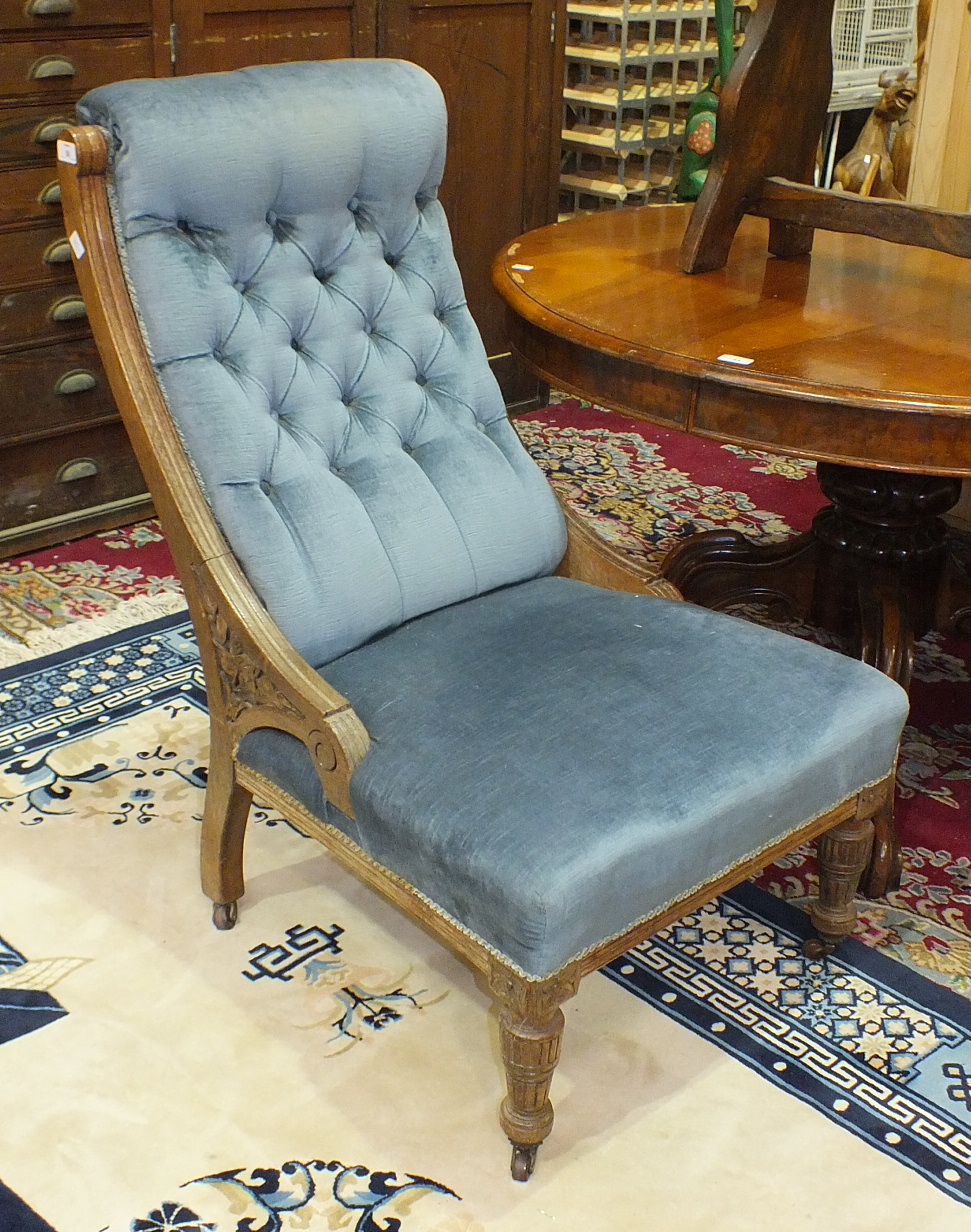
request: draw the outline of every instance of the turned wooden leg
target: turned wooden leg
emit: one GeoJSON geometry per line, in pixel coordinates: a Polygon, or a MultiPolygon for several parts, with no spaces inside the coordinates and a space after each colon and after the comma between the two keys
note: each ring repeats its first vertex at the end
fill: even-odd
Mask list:
{"type": "Polygon", "coordinates": [[[559,1060],[562,1035],[565,1023],[560,1004],[575,993],[579,978],[574,968],[542,982],[530,982],[503,969],[496,969],[491,982],[498,1007],[502,1055],[506,1075],[507,1093],[500,1107],[499,1121],[512,1145],[511,1175],[516,1181],[526,1181],[532,1173],[538,1148],[549,1134],[554,1118],[549,1092],[553,1073],[559,1060]]]}
{"type": "Polygon", "coordinates": [[[817,852],[820,880],[819,896],[812,909],[811,916],[817,936],[806,941],[802,949],[807,957],[818,958],[830,953],[853,929],[856,918],[854,898],[861,876],[868,863],[874,827],[870,817],[857,815],[823,834],[818,841],[817,852]]]}
{"type": "Polygon", "coordinates": [[[884,897],[888,891],[899,888],[902,874],[902,857],[894,821],[894,799],[892,794],[874,817],[874,837],[871,857],[863,881],[863,893],[872,899],[884,897]]]}
{"type": "Polygon", "coordinates": [[[502,1051],[507,1083],[507,1094],[500,1107],[500,1122],[513,1147],[511,1169],[514,1180],[525,1181],[532,1173],[538,1147],[549,1134],[554,1118],[553,1107],[548,1097],[553,1073],[559,1060],[562,1035],[566,1020],[558,1007],[546,1023],[520,1021],[516,1015],[503,1010],[500,1017],[502,1051]]]}
{"type": "Polygon", "coordinates": [[[223,930],[232,928],[236,922],[237,902],[244,892],[243,851],[245,832],[252,794],[238,783],[228,733],[213,730],[211,734],[210,762],[202,826],[201,849],[202,883],[204,891],[213,901],[213,921],[216,927],[223,930]]]}

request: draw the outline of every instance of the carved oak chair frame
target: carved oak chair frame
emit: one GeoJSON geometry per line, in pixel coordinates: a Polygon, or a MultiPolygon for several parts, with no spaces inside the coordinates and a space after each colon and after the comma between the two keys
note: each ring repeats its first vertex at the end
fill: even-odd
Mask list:
{"type": "MultiPolygon", "coordinates": [[[[892,776],[860,792],[770,848],[548,977],[532,980],[482,942],[435,911],[411,886],[320,823],[307,809],[273,783],[235,760],[240,740],[258,727],[274,727],[294,735],[311,753],[329,801],[353,815],[348,783],[369,748],[369,735],[347,699],[325,683],[287,641],[259,601],[216,524],[173,423],[145,345],[120,262],[105,185],[110,153],[103,129],[77,126],[63,136],[61,169],[65,217],[75,250],[77,274],[114,395],[168,537],[198,636],[211,713],[211,759],[202,831],[202,879],[217,928],[232,928],[243,891],[243,841],[249,806],[254,795],[323,843],[335,858],[439,939],[484,978],[498,1011],[507,1093],[500,1107],[500,1123],[513,1145],[512,1175],[525,1181],[554,1117],[548,1094],[565,1022],[559,1006],[576,992],[580,979],[801,843],[817,837],[822,889],[811,918],[818,936],[807,943],[807,954],[824,955],[851,931],[855,918],[853,895],[871,849],[872,819],[891,798],[892,776]]],[[[602,541],[567,508],[569,545],[558,573],[613,589],[680,598],[671,584],[653,578],[602,541]]]]}

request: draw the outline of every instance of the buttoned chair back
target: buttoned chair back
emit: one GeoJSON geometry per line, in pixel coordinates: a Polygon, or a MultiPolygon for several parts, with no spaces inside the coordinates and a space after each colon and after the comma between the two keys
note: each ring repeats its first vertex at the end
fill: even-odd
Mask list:
{"type": "Polygon", "coordinates": [[[248,69],[221,79],[218,96],[205,76],[180,82],[180,109],[165,106],[166,83],[147,80],[88,94],[80,113],[88,123],[121,126],[126,136],[113,163],[116,218],[131,282],[163,389],[217,519],[259,595],[294,646],[314,665],[324,663],[383,630],[422,613],[554,569],[564,552],[565,532],[555,498],[515,436],[466,304],[437,190],[445,159],[445,114],[441,92],[430,77],[401,62],[348,61],[329,66],[324,87],[316,64],[248,69]],[[226,141],[225,119],[232,116],[249,139],[226,141]],[[185,115],[197,117],[187,144],[185,115]],[[149,140],[158,157],[141,156],[149,140]]]}

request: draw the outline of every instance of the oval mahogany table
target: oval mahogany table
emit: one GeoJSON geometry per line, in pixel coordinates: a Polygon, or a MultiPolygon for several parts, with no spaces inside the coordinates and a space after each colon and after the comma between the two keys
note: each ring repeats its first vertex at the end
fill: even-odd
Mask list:
{"type": "MultiPolygon", "coordinates": [[[[767,253],[768,223],[745,217],[724,270],[691,276],[678,270],[678,257],[690,205],[607,210],[527,233],[498,255],[493,284],[507,303],[513,351],[556,387],[671,428],[730,443],[817,460],[820,488],[831,503],[818,514],[811,530],[781,544],[759,545],[734,532],[711,531],[691,536],[670,553],[661,570],[691,600],[716,608],[759,602],[780,615],[808,619],[840,634],[862,658],[909,685],[915,637],[935,628],[962,629],[971,621],[971,553],[939,517],[958,501],[962,478],[971,476],[971,261],[861,236],[817,231],[811,256],[780,259],[767,253]]],[[[880,896],[894,876],[898,860],[890,819],[884,819],[868,876],[867,893],[880,896]]]]}

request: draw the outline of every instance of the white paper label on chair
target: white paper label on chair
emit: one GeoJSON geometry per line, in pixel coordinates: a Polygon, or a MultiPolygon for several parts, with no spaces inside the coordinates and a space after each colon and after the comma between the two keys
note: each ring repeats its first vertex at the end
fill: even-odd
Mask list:
{"type": "Polygon", "coordinates": [[[69,242],[76,257],[80,259],[84,256],[86,251],[85,246],[78,232],[74,230],[69,237],[69,242]]]}
{"type": "Polygon", "coordinates": [[[748,366],[754,363],[754,359],[729,353],[725,353],[717,357],[719,362],[729,363],[742,366],[748,366]]]}
{"type": "Polygon", "coordinates": [[[57,140],[57,160],[70,164],[76,165],[78,161],[78,153],[77,146],[72,142],[64,140],[57,140]]]}

